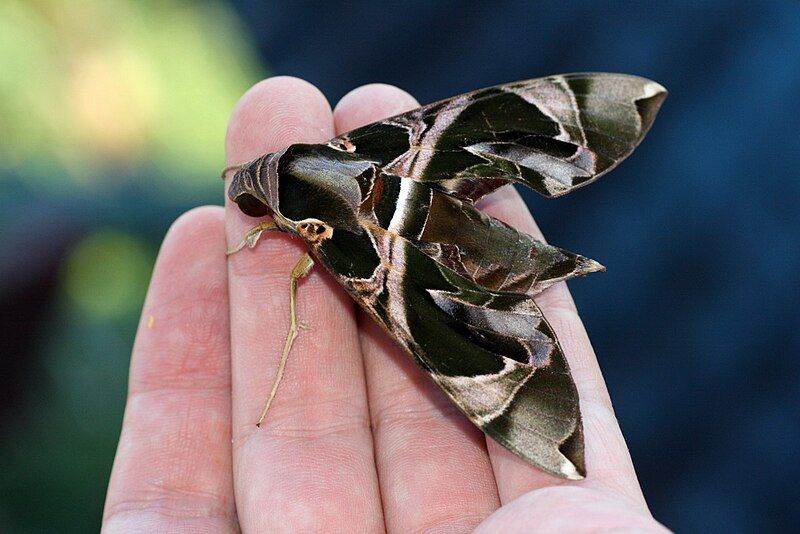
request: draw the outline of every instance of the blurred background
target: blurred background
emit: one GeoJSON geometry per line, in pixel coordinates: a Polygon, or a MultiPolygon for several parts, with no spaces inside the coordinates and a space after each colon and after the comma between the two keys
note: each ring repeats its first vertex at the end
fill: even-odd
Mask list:
{"type": "Polygon", "coordinates": [[[299,76],[319,86],[333,104],[350,89],[368,82],[387,82],[408,90],[424,103],[488,85],[571,71],[616,71],[651,77],[671,91],[647,140],[627,162],[599,183],[552,202],[525,193],[540,226],[552,242],[602,261],[609,271],[570,285],[595,346],[649,504],[656,518],[681,532],[766,532],[799,524],[800,434],[800,170],[800,1],[637,2],[527,1],[486,3],[411,1],[395,6],[370,2],[264,2],[253,0],[1,0],[0,5],[0,475],[0,530],[5,532],[96,531],[123,413],[128,362],[138,316],[159,243],[171,221],[191,206],[221,202],[224,133],[231,108],[249,86],[272,73],[299,76]]]}

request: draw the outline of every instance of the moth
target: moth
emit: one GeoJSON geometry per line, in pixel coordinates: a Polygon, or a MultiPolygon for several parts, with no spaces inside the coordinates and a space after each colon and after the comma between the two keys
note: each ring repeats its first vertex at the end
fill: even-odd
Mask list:
{"type": "Polygon", "coordinates": [[[509,182],[524,185],[551,199],[595,181],[629,155],[647,133],[667,92],[660,84],[644,78],[620,74],[590,73],[553,76],[491,87],[443,100],[357,129],[320,144],[295,144],[235,168],[227,195],[247,216],[272,218],[253,227],[230,253],[255,245],[264,230],[280,230],[302,239],[310,248],[291,273],[290,326],[275,381],[262,414],[262,421],[275,394],[299,326],[296,311],[297,281],[309,273],[315,263],[321,264],[368,314],[406,351],[474,424],[512,452],[548,473],[571,480],[585,477],[584,440],[578,393],[557,337],[533,298],[554,283],[605,269],[597,261],[542,242],[476,209],[476,201],[509,182]]]}

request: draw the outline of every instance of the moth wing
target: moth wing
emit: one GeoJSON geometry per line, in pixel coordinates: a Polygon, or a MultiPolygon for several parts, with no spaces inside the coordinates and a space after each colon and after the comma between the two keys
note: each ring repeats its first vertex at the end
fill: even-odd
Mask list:
{"type": "Polygon", "coordinates": [[[422,367],[471,421],[499,443],[536,466],[559,477],[578,479],[585,475],[582,426],[577,393],[566,361],[553,331],[529,295],[490,291],[437,262],[405,238],[376,226],[366,226],[361,234],[334,231],[331,238],[311,248],[316,257],[352,296],[422,367]]]}
{"type": "Polygon", "coordinates": [[[357,154],[381,167],[384,172],[419,181],[433,183],[442,190],[472,202],[508,182],[520,182],[547,197],[557,197],[592,182],[610,170],[631,153],[648,131],[666,94],[666,90],[656,82],[636,76],[602,73],[581,73],[546,77],[491,87],[437,102],[357,129],[329,141],[329,146],[357,154]]]}
{"type": "Polygon", "coordinates": [[[605,269],[599,263],[588,258],[545,243],[481,212],[473,203],[436,189],[432,184],[413,181],[390,175],[376,173],[370,177],[366,195],[359,206],[359,217],[412,241],[419,249],[439,263],[486,288],[499,291],[523,293],[533,296],[554,283],[605,269]]]}
{"type": "Polygon", "coordinates": [[[472,204],[438,191],[432,191],[423,228],[411,239],[419,249],[439,263],[450,268],[476,283],[491,290],[535,295],[557,282],[604,270],[601,264],[589,258],[543,242],[508,225],[480,211],[472,204]]]}

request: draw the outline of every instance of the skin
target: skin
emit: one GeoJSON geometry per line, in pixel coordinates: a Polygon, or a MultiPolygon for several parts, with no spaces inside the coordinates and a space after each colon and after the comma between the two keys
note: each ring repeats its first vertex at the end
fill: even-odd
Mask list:
{"type": "MultiPolygon", "coordinates": [[[[154,531],[223,532],[382,532],[511,532],[666,531],[648,511],[592,348],[565,284],[556,284],[536,299],[560,338],[579,389],[586,433],[587,479],[576,482],[561,481],[530,466],[476,430],[417,367],[319,266],[299,284],[298,315],[309,328],[301,331],[291,354],[283,381],[262,429],[254,426],[272,382],[289,322],[289,273],[304,252],[304,244],[281,233],[265,233],[258,246],[227,257],[223,253],[257,222],[227,202],[225,207],[201,207],[184,214],[172,226],[163,242],[145,303],[132,356],[128,398],[120,441],[109,486],[103,521],[104,532],[154,531]]],[[[324,96],[306,81],[280,76],[257,84],[242,97],[231,117],[227,138],[227,163],[236,164],[296,142],[323,142],[332,136],[418,106],[414,98],[394,86],[366,85],[347,94],[332,111],[324,96]]],[[[533,235],[542,236],[519,195],[508,186],[480,203],[483,210],[533,235]]]]}

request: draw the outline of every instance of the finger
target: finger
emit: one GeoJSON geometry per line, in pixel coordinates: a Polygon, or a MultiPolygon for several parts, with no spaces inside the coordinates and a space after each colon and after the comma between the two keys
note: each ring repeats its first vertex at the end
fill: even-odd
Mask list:
{"type": "Polygon", "coordinates": [[[651,517],[648,511],[627,498],[611,492],[572,485],[564,485],[545,488],[525,494],[508,505],[502,507],[475,530],[476,534],[497,533],[526,533],[532,530],[531,526],[535,525],[535,532],[632,532],[642,534],[664,534],[670,532],[651,517]]]}
{"type": "MultiPolygon", "coordinates": [[[[319,266],[298,285],[298,316],[310,329],[301,331],[289,355],[284,378],[261,430],[255,424],[273,381],[289,324],[289,273],[307,250],[301,243],[282,234],[269,233],[254,250],[245,249],[229,258],[229,283],[231,310],[234,462],[234,484],[240,523],[244,531],[375,531],[383,528],[383,523],[368,412],[365,382],[352,301],[319,266]]],[[[227,150],[228,163],[242,162],[297,142],[319,143],[333,136],[333,121],[329,105],[318,89],[296,78],[278,77],[259,83],[242,98],[232,116],[228,131],[227,150]]],[[[226,204],[228,243],[233,246],[257,221],[242,214],[235,205],[226,204]]]]}
{"type": "MultiPolygon", "coordinates": [[[[491,467],[482,435],[454,406],[432,382],[388,337],[371,318],[361,312],[359,323],[362,331],[361,342],[365,363],[378,469],[387,528],[391,531],[470,530],[495,509],[499,503],[491,467]]],[[[337,106],[334,114],[337,134],[418,106],[411,96],[397,88],[385,85],[368,85],[355,90],[344,97],[337,106]]]]}
{"type": "Polygon", "coordinates": [[[175,222],[165,238],[154,271],[132,355],[128,397],[122,431],[109,486],[104,515],[104,532],[184,531],[237,532],[233,499],[230,440],[230,375],[228,311],[223,210],[207,207],[190,211],[175,222]]]}
{"type": "MultiPolygon", "coordinates": [[[[576,484],[590,487],[596,486],[614,491],[644,506],[644,502],[625,442],[615,417],[604,381],[592,347],[566,285],[562,282],[554,285],[534,299],[554,329],[566,356],[579,393],[585,433],[587,479],[576,484]]],[[[565,482],[530,466],[489,438],[488,446],[501,499],[505,503],[528,491],[565,482]]],[[[509,186],[498,190],[479,204],[482,210],[535,237],[544,239],[523,200],[514,188],[509,186]]]]}

